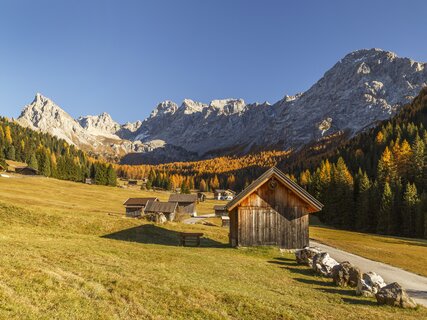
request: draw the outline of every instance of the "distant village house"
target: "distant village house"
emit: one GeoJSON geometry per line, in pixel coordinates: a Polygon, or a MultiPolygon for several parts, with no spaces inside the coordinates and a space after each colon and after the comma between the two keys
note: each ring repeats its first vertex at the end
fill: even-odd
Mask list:
{"type": "Polygon", "coordinates": [[[137,180],[128,180],[128,186],[137,186],[137,180]]]}
{"type": "Polygon", "coordinates": [[[198,192],[197,194],[198,202],[204,202],[206,199],[206,194],[202,192],[198,192]]]}
{"type": "Polygon", "coordinates": [[[228,212],[225,206],[223,205],[216,205],[214,206],[215,216],[221,217],[219,216],[228,216],[228,212]]]}
{"type": "Polygon", "coordinates": [[[151,198],[130,198],[123,203],[124,207],[125,205],[126,215],[128,217],[141,217],[144,213],[144,211],[146,207],[149,202],[157,202],[158,200],[157,198],[153,197],[151,198]]]}
{"type": "Polygon", "coordinates": [[[149,201],[144,211],[146,215],[151,216],[153,221],[157,223],[163,223],[167,221],[174,221],[178,206],[178,203],[174,202],[167,202],[153,201],[149,201]]]}
{"type": "Polygon", "coordinates": [[[235,196],[236,194],[237,193],[229,189],[216,189],[214,192],[214,198],[218,200],[232,200],[235,196]]]}
{"type": "Polygon", "coordinates": [[[38,174],[38,170],[30,167],[16,167],[15,169],[15,173],[19,173],[18,174],[31,176],[36,175],[38,174]]]}
{"type": "Polygon", "coordinates": [[[181,213],[185,213],[189,214],[193,216],[197,216],[196,206],[197,200],[197,195],[195,194],[171,194],[169,198],[169,202],[176,202],[178,205],[178,212],[181,213]]]}

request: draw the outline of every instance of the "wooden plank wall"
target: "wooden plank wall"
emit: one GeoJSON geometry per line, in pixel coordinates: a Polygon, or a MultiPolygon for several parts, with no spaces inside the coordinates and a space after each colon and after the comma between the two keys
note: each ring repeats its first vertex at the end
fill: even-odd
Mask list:
{"type": "Polygon", "coordinates": [[[279,183],[273,191],[268,187],[268,183],[265,183],[240,203],[237,209],[230,213],[230,242],[233,246],[233,238],[235,244],[241,246],[270,245],[277,245],[282,248],[286,248],[290,249],[301,248],[308,244],[309,239],[308,228],[308,224],[309,220],[308,211],[304,202],[285,186],[279,183]]]}

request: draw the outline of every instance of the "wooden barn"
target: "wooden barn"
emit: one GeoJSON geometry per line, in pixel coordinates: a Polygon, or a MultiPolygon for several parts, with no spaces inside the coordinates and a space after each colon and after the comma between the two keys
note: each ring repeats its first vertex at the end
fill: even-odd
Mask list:
{"type": "Polygon", "coordinates": [[[193,216],[197,216],[196,206],[197,200],[197,195],[195,194],[171,194],[169,198],[169,202],[176,202],[178,205],[178,212],[181,213],[187,213],[193,216]]]}
{"type": "Polygon", "coordinates": [[[138,181],[136,180],[128,180],[128,186],[137,186],[138,181]]]}
{"type": "Polygon", "coordinates": [[[305,190],[287,177],[278,169],[273,167],[262,175],[239,194],[231,201],[226,206],[230,219],[230,246],[243,246],[275,245],[285,249],[297,249],[309,245],[309,214],[320,211],[323,205],[305,190]]]}
{"type": "Polygon", "coordinates": [[[38,170],[27,166],[28,167],[16,167],[14,172],[22,175],[27,175],[31,176],[32,175],[36,175],[38,174],[38,170]]]}
{"type": "Polygon", "coordinates": [[[153,221],[158,222],[162,222],[162,214],[167,221],[174,221],[178,206],[179,205],[175,202],[166,202],[154,201],[150,201],[147,205],[144,212],[148,215],[153,215],[154,218],[153,221]]]}
{"type": "Polygon", "coordinates": [[[215,205],[214,208],[215,216],[228,216],[228,212],[226,208],[226,206],[222,205],[215,205]]]}
{"type": "Polygon", "coordinates": [[[126,214],[127,217],[139,217],[143,214],[146,207],[149,202],[157,202],[158,200],[159,199],[152,197],[154,198],[130,198],[126,200],[123,204],[125,206],[126,214]]]}
{"type": "Polygon", "coordinates": [[[203,202],[205,201],[207,197],[205,193],[202,192],[198,192],[197,194],[198,202],[203,202]]]}

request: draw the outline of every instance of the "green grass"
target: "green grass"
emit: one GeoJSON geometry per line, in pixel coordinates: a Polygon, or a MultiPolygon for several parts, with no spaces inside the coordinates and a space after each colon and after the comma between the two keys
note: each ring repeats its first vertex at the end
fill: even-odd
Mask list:
{"type": "MultiPolygon", "coordinates": [[[[143,191],[87,185],[42,178],[0,178],[0,319],[314,319],[421,319],[427,317],[427,309],[407,310],[377,306],[374,299],[356,297],[353,290],[335,288],[328,279],[314,277],[310,269],[296,265],[293,255],[280,253],[276,248],[231,249],[227,247],[228,230],[220,227],[171,223],[160,226],[124,217],[122,203],[128,196],[149,195],[143,191]],[[179,247],[176,232],[183,230],[204,232],[205,237],[200,248],[179,247]]],[[[211,211],[214,201],[202,204],[199,211],[211,211]]],[[[164,200],[168,199],[168,193],[148,193],[164,200]]]]}
{"type": "Polygon", "coordinates": [[[310,228],[310,237],[325,244],[374,260],[383,262],[427,277],[427,240],[385,236],[361,233],[334,229],[325,227],[315,226],[310,228]]]}

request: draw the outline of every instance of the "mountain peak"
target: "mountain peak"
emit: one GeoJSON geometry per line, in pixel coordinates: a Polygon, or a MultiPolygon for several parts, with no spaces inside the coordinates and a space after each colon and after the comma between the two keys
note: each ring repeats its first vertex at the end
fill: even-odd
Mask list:
{"type": "Polygon", "coordinates": [[[351,52],[344,57],[340,62],[356,63],[371,60],[371,61],[379,59],[384,59],[390,61],[392,61],[399,57],[396,53],[377,48],[372,48],[370,49],[362,49],[351,52]]]}
{"type": "Polygon", "coordinates": [[[220,113],[227,114],[232,114],[239,113],[243,111],[244,111],[246,105],[244,100],[242,99],[236,99],[231,98],[227,99],[223,99],[215,100],[211,101],[210,106],[215,109],[220,113]]]}
{"type": "Polygon", "coordinates": [[[118,123],[113,120],[110,114],[104,112],[97,116],[93,116],[89,115],[85,117],[79,117],[78,121],[81,127],[85,129],[92,134],[115,134],[122,127],[118,123]]]}
{"type": "Polygon", "coordinates": [[[169,100],[165,100],[165,101],[159,103],[151,113],[149,118],[152,118],[157,116],[161,116],[169,114],[170,115],[175,113],[178,109],[178,105],[174,102],[169,100]]]}

